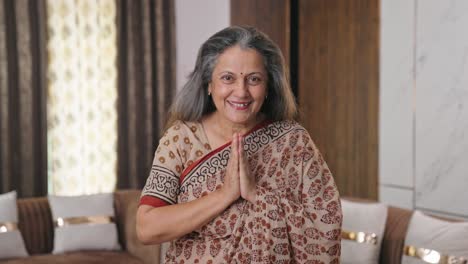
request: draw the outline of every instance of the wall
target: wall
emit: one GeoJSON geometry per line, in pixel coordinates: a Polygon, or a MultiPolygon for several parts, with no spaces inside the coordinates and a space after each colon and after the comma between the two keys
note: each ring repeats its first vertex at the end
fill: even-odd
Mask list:
{"type": "Polygon", "coordinates": [[[178,90],[182,87],[186,80],[187,75],[192,71],[195,64],[196,56],[199,48],[202,43],[212,35],[218,31],[230,25],[230,0],[175,0],[176,24],[176,45],[177,55],[176,64],[177,78],[176,83],[178,90]]]}
{"type": "Polygon", "coordinates": [[[468,25],[468,1],[460,0],[450,1],[428,0],[381,0],[380,96],[380,115],[379,164],[380,200],[389,204],[414,209],[420,209],[431,213],[463,218],[468,218],[468,193],[466,189],[468,185],[468,36],[466,32],[468,25]]]}
{"type": "Polygon", "coordinates": [[[291,71],[293,89],[296,93],[302,116],[301,122],[308,131],[322,153],[333,175],[342,196],[352,196],[377,200],[378,196],[378,122],[379,30],[379,2],[372,0],[351,0],[347,1],[309,0],[290,1],[264,0],[251,1],[245,0],[237,0],[231,2],[231,15],[233,24],[249,24],[257,27],[269,34],[279,45],[285,54],[291,71]]]}
{"type": "Polygon", "coordinates": [[[374,0],[355,0],[339,1],[317,0],[299,0],[298,13],[299,17],[298,30],[298,99],[303,115],[302,122],[321,151],[334,177],[341,195],[378,200],[378,150],[379,74],[379,2],[374,0]]]}
{"type": "Polygon", "coordinates": [[[289,65],[290,58],[291,26],[290,20],[291,6],[291,1],[277,0],[235,0],[231,2],[230,8],[231,16],[231,25],[249,26],[253,26],[265,33],[276,43],[281,50],[287,64],[289,65]]]}

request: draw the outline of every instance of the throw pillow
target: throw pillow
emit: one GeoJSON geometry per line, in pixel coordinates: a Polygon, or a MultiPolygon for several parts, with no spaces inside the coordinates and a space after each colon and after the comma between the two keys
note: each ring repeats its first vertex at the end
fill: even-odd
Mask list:
{"type": "Polygon", "coordinates": [[[18,220],[17,203],[16,199],[17,197],[16,190],[8,193],[0,195],[0,259],[9,258],[24,257],[28,256],[20,230],[18,228],[18,220]]]}
{"type": "Polygon", "coordinates": [[[374,203],[354,202],[343,199],[341,200],[343,216],[342,235],[342,246],[341,263],[377,264],[379,261],[380,250],[387,217],[387,206],[380,203],[374,203]]]}
{"type": "Polygon", "coordinates": [[[96,194],[94,195],[72,196],[49,196],[49,201],[55,226],[54,245],[53,254],[82,250],[118,250],[121,248],[118,242],[118,237],[117,228],[114,219],[113,194],[96,194]]]}
{"type": "Polygon", "coordinates": [[[415,211],[410,221],[405,241],[405,247],[402,259],[402,263],[406,264],[439,263],[468,263],[468,222],[451,222],[442,220],[426,215],[419,211],[415,211]]]}

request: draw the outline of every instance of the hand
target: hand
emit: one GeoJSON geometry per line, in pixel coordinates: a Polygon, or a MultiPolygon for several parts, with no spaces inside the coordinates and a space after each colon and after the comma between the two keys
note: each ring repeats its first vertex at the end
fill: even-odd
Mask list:
{"type": "Polygon", "coordinates": [[[255,202],[256,196],[256,186],[255,179],[251,173],[251,169],[248,162],[246,154],[243,147],[244,143],[243,142],[243,138],[238,134],[238,146],[237,148],[239,152],[238,157],[239,155],[239,165],[240,187],[240,193],[241,197],[253,203],[255,202]]]}
{"type": "Polygon", "coordinates": [[[224,183],[221,190],[230,201],[233,202],[238,199],[241,195],[240,185],[239,166],[239,138],[238,134],[234,134],[233,139],[231,145],[231,149],[230,158],[227,166],[226,173],[224,179],[224,183]]]}

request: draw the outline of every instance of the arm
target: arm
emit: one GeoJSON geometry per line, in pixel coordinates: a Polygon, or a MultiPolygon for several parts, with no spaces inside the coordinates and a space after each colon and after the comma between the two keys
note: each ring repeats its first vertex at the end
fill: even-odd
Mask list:
{"type": "Polygon", "coordinates": [[[227,195],[223,193],[222,188],[196,200],[185,203],[159,207],[154,207],[147,205],[141,205],[137,211],[137,235],[141,242],[145,244],[156,244],[172,240],[178,238],[195,230],[206,224],[226,209],[234,200],[227,195]]]}
{"type": "Polygon", "coordinates": [[[236,134],[233,139],[231,151],[231,157],[227,166],[223,187],[207,195],[195,200],[185,203],[158,207],[154,207],[147,205],[140,205],[137,212],[137,219],[136,226],[138,238],[145,244],[149,244],[160,243],[178,238],[195,230],[201,227],[223,212],[227,207],[240,197],[238,151],[238,139],[236,134]]]}

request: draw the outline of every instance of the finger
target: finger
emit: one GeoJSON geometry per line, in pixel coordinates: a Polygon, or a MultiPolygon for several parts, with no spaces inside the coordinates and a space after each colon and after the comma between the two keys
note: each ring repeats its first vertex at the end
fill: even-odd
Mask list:
{"type": "Polygon", "coordinates": [[[232,145],[232,158],[233,164],[235,167],[236,169],[238,166],[238,161],[239,157],[238,152],[239,147],[238,146],[238,137],[236,132],[233,136],[232,145]]]}
{"type": "Polygon", "coordinates": [[[245,165],[245,156],[244,145],[244,141],[242,136],[239,136],[239,166],[242,167],[245,165]]]}
{"type": "Polygon", "coordinates": [[[241,134],[239,132],[238,137],[238,149],[239,157],[243,156],[242,155],[243,149],[243,143],[241,134]]]}

